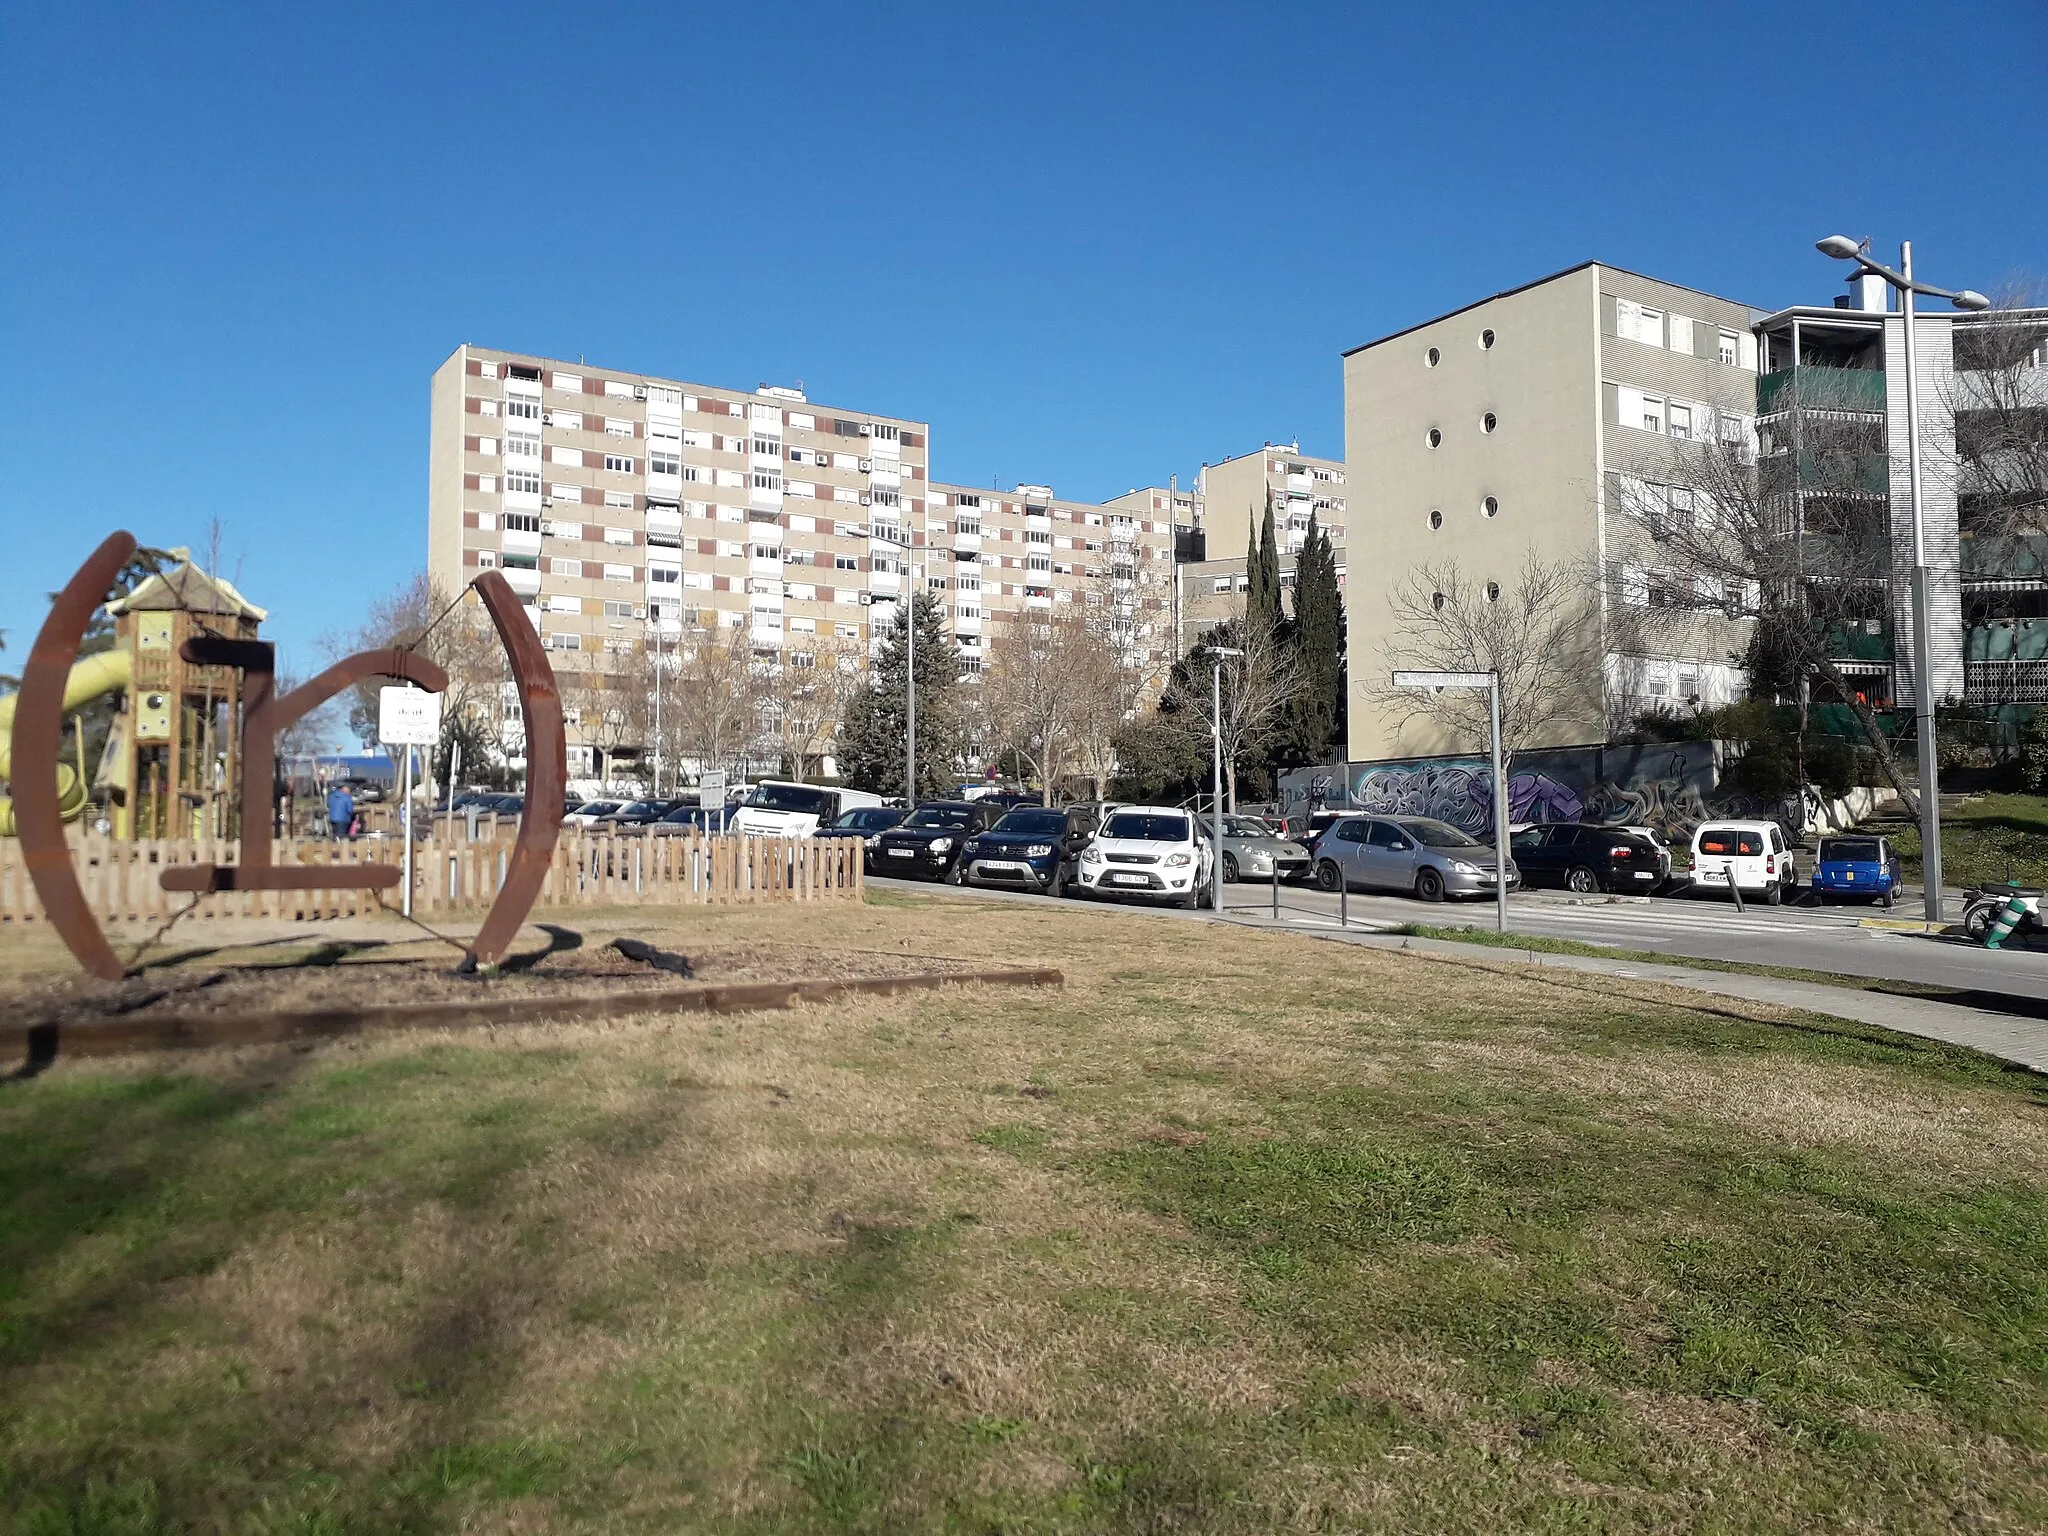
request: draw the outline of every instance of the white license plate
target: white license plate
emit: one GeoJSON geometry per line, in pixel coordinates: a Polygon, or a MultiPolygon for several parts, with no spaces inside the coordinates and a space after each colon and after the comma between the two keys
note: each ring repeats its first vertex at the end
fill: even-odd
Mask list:
{"type": "Polygon", "coordinates": [[[1149,883],[1149,877],[1143,874],[1127,873],[1115,873],[1109,877],[1112,883],[1145,885],[1149,883]]]}
{"type": "Polygon", "coordinates": [[[890,857],[906,858],[915,857],[916,850],[908,849],[893,849],[888,850],[890,857]]]}
{"type": "Polygon", "coordinates": [[[984,859],[978,861],[979,867],[985,870],[1011,872],[1019,871],[1025,867],[1017,861],[984,859]]]}

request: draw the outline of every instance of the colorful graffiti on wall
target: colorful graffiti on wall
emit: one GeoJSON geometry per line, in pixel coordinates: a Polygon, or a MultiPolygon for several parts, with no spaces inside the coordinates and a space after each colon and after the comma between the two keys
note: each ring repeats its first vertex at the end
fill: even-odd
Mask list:
{"type": "MultiPolygon", "coordinates": [[[[1716,795],[1715,744],[1702,742],[1556,749],[1521,753],[1514,759],[1508,782],[1510,823],[1585,821],[1654,826],[1674,840],[1685,838],[1702,818],[1735,810],[1716,795]]],[[[1281,781],[1282,812],[1293,816],[1318,807],[1353,809],[1384,814],[1432,816],[1483,838],[1491,832],[1493,798],[1490,768],[1484,758],[1430,758],[1354,764],[1287,774],[1281,781]]]]}

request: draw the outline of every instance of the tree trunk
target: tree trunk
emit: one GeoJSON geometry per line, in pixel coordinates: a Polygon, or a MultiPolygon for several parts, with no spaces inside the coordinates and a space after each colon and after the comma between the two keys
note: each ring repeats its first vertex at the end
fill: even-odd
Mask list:
{"type": "Polygon", "coordinates": [[[1237,795],[1237,778],[1234,760],[1226,758],[1225,765],[1225,780],[1226,800],[1225,809],[1228,814],[1235,814],[1237,795]]]}
{"type": "Polygon", "coordinates": [[[1920,796],[1917,790],[1909,788],[1901,768],[1868,703],[1852,690],[1831,660],[1824,657],[1815,661],[1815,669],[1830,686],[1849,703],[1877,756],[1880,768],[1913,819],[1918,820],[1921,814],[1920,796]]]}

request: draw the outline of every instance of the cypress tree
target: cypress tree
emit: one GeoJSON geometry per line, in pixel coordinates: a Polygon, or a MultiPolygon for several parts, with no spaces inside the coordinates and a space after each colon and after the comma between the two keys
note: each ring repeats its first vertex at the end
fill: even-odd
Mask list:
{"type": "Polygon", "coordinates": [[[1279,580],[1279,565],[1272,493],[1269,488],[1263,517],[1255,532],[1248,529],[1247,568],[1248,582],[1246,623],[1260,632],[1277,636],[1281,629],[1283,616],[1279,580]]]}
{"type": "MultiPolygon", "coordinates": [[[[896,621],[884,634],[881,646],[871,660],[866,681],[849,700],[837,739],[836,753],[842,777],[855,788],[888,795],[905,795],[906,695],[907,657],[904,636],[903,602],[896,621]]],[[[960,656],[945,630],[941,609],[929,591],[918,591],[911,604],[916,622],[917,783],[908,797],[913,801],[949,795],[958,783],[958,760],[963,748],[963,712],[959,695],[960,656]]]]}
{"type": "Polygon", "coordinates": [[[1292,636],[1302,683],[1296,697],[1290,745],[1292,755],[1301,764],[1319,764],[1338,737],[1343,718],[1345,670],[1343,597],[1337,582],[1333,546],[1313,516],[1306,541],[1297,559],[1292,636]]]}

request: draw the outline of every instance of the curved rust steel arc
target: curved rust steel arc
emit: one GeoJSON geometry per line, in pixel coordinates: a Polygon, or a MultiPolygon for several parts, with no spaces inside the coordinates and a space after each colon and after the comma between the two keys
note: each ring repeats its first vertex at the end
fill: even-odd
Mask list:
{"type": "Polygon", "coordinates": [[[268,866],[271,859],[276,739],[277,733],[356,683],[380,676],[413,682],[430,692],[444,692],[448,682],[444,669],[415,652],[394,648],[357,653],[345,658],[287,694],[271,697],[271,677],[252,673],[245,678],[245,697],[248,701],[243,747],[243,836],[241,861],[244,866],[268,866]]]}
{"type": "Polygon", "coordinates": [[[13,722],[11,783],[19,842],[36,892],[51,922],[82,967],[105,980],[120,980],[125,972],[84,897],[63,832],[57,785],[57,767],[63,732],[63,693],[88,623],[137,547],[133,535],[119,530],[104,540],[57,596],[39,632],[23,674],[13,722]]]}
{"type": "Polygon", "coordinates": [[[496,628],[511,665],[521,701],[526,740],[527,780],[519,830],[504,884],[468,952],[463,969],[498,965],[537,898],[551,862],[563,815],[566,781],[566,740],[558,687],[539,637],[502,573],[492,570],[479,575],[474,585],[496,628]]]}

